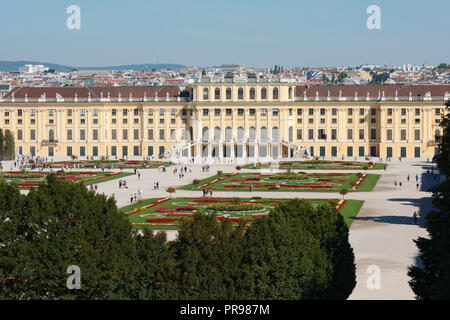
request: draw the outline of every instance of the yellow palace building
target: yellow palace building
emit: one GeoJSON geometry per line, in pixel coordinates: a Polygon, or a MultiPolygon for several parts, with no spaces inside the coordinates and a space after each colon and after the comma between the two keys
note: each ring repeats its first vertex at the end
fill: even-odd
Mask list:
{"type": "Polygon", "coordinates": [[[257,79],[242,81],[223,79],[217,82],[205,81],[183,86],[115,87],[16,87],[0,99],[0,128],[13,132],[18,154],[37,155],[62,159],[75,155],[79,157],[126,157],[157,156],[176,161],[193,160],[197,162],[232,160],[238,163],[280,160],[284,158],[299,159],[306,156],[335,157],[388,157],[433,158],[441,135],[439,123],[445,111],[445,101],[450,100],[450,85],[384,85],[300,86],[288,82],[257,79]]]}

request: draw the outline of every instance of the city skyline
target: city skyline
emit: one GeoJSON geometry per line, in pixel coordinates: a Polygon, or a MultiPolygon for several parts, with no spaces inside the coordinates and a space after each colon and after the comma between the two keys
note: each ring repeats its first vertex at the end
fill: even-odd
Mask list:
{"type": "Polygon", "coordinates": [[[8,30],[4,37],[4,43],[9,44],[0,48],[0,61],[34,60],[81,67],[133,64],[172,63],[194,66],[211,66],[225,64],[237,64],[252,67],[267,67],[280,64],[286,67],[301,66],[336,66],[370,64],[395,65],[406,63],[417,65],[434,65],[448,61],[449,44],[445,41],[445,31],[449,29],[449,22],[444,18],[449,5],[446,1],[436,1],[424,4],[418,1],[348,1],[344,4],[330,1],[320,4],[306,3],[302,1],[283,1],[276,3],[261,0],[256,4],[249,1],[229,1],[225,3],[201,1],[190,3],[175,1],[168,3],[153,1],[145,2],[133,1],[132,5],[125,5],[117,1],[99,2],[78,1],[42,1],[38,4],[27,1],[19,1],[5,4],[0,14],[0,26],[8,30]],[[365,23],[370,15],[365,12],[370,5],[379,5],[381,12],[381,30],[369,30],[365,23]],[[65,12],[70,5],[76,5],[80,7],[81,30],[69,30],[65,23],[70,15],[65,12]],[[20,22],[8,12],[23,12],[20,22]]]}

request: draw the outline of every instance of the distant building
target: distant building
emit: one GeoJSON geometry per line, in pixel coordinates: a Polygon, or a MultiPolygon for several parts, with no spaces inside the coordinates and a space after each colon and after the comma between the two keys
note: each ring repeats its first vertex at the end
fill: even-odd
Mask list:
{"type": "Polygon", "coordinates": [[[2,97],[11,90],[11,86],[8,84],[0,84],[0,98],[2,97]]]}
{"type": "Polygon", "coordinates": [[[34,65],[28,64],[22,67],[19,67],[19,71],[22,73],[43,73],[49,70],[49,68],[44,66],[45,65],[34,65]]]}

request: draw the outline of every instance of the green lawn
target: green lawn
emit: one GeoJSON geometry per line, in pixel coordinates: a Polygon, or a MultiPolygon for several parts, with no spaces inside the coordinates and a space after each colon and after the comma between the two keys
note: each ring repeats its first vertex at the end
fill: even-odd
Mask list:
{"type": "Polygon", "coordinates": [[[313,160],[305,161],[282,161],[278,164],[280,169],[286,169],[290,168],[292,170],[362,170],[366,166],[369,168],[366,170],[381,170],[388,166],[384,163],[375,163],[372,168],[368,162],[342,161],[313,160]]]}
{"type": "Polygon", "coordinates": [[[372,191],[379,179],[380,175],[376,174],[354,173],[305,173],[301,180],[291,179],[273,179],[275,174],[247,173],[236,173],[234,174],[223,174],[219,176],[216,175],[202,180],[197,184],[191,184],[180,187],[181,190],[201,190],[206,188],[215,191],[221,191],[244,192],[250,191],[249,187],[253,184],[253,191],[307,192],[338,192],[344,188],[351,192],[357,192],[372,191]],[[354,191],[355,183],[363,176],[365,176],[362,182],[354,191]]]}
{"type": "MultiPolygon", "coordinates": [[[[232,202],[234,198],[174,198],[158,204],[146,209],[144,207],[158,201],[165,200],[162,198],[153,198],[144,200],[140,203],[135,203],[119,209],[119,212],[128,216],[134,228],[138,229],[143,227],[155,230],[178,230],[183,219],[192,219],[192,215],[193,211],[200,207],[206,208],[210,203],[225,202],[232,202]],[[179,219],[181,220],[171,221],[155,222],[155,220],[164,219],[179,219]],[[154,219],[153,221],[147,221],[147,219],[154,219]]],[[[218,217],[225,216],[230,219],[243,219],[247,221],[246,225],[250,226],[252,222],[260,216],[267,215],[273,207],[291,200],[291,199],[242,198],[241,200],[246,202],[263,204],[263,209],[253,212],[233,212],[227,211],[215,212],[218,217]]],[[[329,204],[333,201],[333,205],[339,207],[339,212],[343,215],[346,225],[350,227],[354,217],[356,217],[364,202],[360,200],[346,200],[343,207],[339,199],[305,199],[315,206],[329,204]]],[[[239,221],[232,221],[232,225],[238,225],[239,221]]]]}
{"type": "MultiPolygon", "coordinates": [[[[81,160],[65,161],[49,162],[45,164],[50,165],[54,168],[60,168],[64,167],[69,168],[74,168],[74,164],[78,168],[104,168],[125,169],[150,169],[157,168],[161,166],[167,167],[171,166],[171,162],[162,161],[136,160],[126,160],[123,159],[119,160],[81,160]]],[[[32,167],[29,164],[28,167],[32,167]]]]}
{"type": "Polygon", "coordinates": [[[121,178],[132,175],[135,173],[124,172],[122,173],[117,175],[111,176],[109,176],[105,178],[94,179],[89,181],[83,182],[84,185],[88,185],[101,183],[104,182],[121,178]]]}
{"type": "Polygon", "coordinates": [[[242,166],[243,169],[257,169],[270,168],[270,167],[272,163],[270,162],[266,163],[256,163],[256,166],[252,163],[242,166]]]}
{"type": "MultiPolygon", "coordinates": [[[[134,174],[132,173],[116,172],[118,173],[110,172],[105,172],[97,171],[99,172],[83,171],[69,171],[65,172],[53,172],[58,177],[64,180],[68,180],[77,183],[81,183],[85,185],[97,184],[103,182],[125,177],[134,174]]],[[[0,180],[2,180],[17,184],[20,189],[26,189],[35,188],[42,184],[46,183],[46,177],[53,173],[51,172],[0,172],[0,180]]]]}

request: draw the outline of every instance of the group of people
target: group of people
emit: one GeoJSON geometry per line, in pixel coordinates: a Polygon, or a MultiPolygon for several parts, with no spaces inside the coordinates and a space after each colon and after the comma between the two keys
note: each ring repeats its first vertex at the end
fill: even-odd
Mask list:
{"type": "Polygon", "coordinates": [[[133,195],[132,193],[130,197],[131,203],[136,202],[139,198],[139,200],[142,199],[142,189],[138,189],[137,194],[135,192],[133,195]]]}
{"type": "Polygon", "coordinates": [[[212,189],[204,189],[202,190],[203,194],[203,197],[208,196],[212,197],[213,192],[212,189]]]}
{"type": "MultiPolygon", "coordinates": [[[[419,190],[420,185],[419,181],[419,177],[417,173],[415,176],[416,185],[416,189],[419,190]]],[[[397,183],[397,180],[394,181],[394,186],[397,187],[397,184],[401,189],[402,185],[402,182],[397,183]]],[[[410,176],[408,173],[407,178],[408,183],[410,180],[410,176]]]]}
{"type": "Polygon", "coordinates": [[[119,186],[120,190],[122,188],[128,188],[127,183],[127,181],[125,180],[119,180],[119,186]]]}
{"type": "Polygon", "coordinates": [[[92,183],[89,187],[89,191],[95,191],[93,190],[97,191],[98,189],[98,184],[92,185],[92,183]]]}
{"type": "Polygon", "coordinates": [[[208,165],[203,165],[202,168],[202,172],[209,172],[210,170],[210,166],[208,165]]]}

